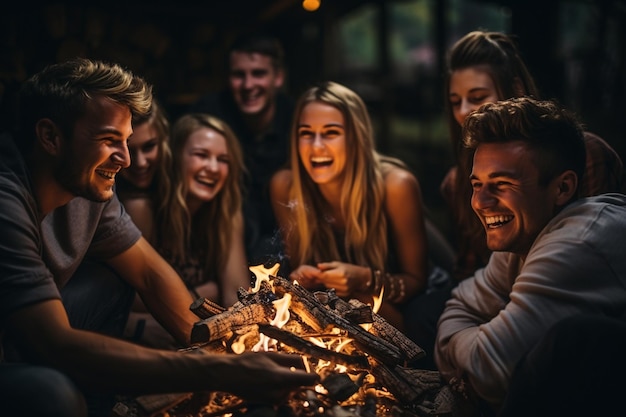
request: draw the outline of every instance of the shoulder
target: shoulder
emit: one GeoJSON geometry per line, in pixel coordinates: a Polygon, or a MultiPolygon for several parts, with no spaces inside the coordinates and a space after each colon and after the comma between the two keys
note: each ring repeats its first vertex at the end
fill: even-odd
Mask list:
{"type": "Polygon", "coordinates": [[[279,188],[288,187],[291,185],[293,176],[291,169],[280,169],[273,174],[271,180],[272,187],[277,187],[279,188]]]}
{"type": "Polygon", "coordinates": [[[386,193],[402,193],[409,190],[419,189],[419,183],[415,175],[406,168],[389,163],[383,161],[383,176],[386,193]]]}
{"type": "Polygon", "coordinates": [[[567,241],[583,242],[594,247],[604,247],[608,244],[618,247],[622,246],[626,232],[626,195],[615,193],[582,198],[572,203],[566,207],[550,221],[537,239],[543,238],[548,241],[562,242],[567,241]]]}
{"type": "Polygon", "coordinates": [[[270,183],[270,191],[274,199],[287,200],[289,193],[289,189],[291,188],[293,176],[291,169],[280,169],[273,174],[270,183]]]}

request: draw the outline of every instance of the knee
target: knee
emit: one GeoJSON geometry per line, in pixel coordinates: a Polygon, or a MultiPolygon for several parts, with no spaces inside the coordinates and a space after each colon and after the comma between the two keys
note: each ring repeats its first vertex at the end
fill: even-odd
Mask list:
{"type": "Polygon", "coordinates": [[[52,371],[49,377],[49,394],[58,400],[52,403],[51,412],[46,415],[54,416],[81,417],[87,414],[87,409],[84,396],[71,380],[66,376],[58,372],[52,371]]]}
{"type": "Polygon", "coordinates": [[[13,415],[18,415],[26,417],[87,417],[86,401],[83,395],[70,378],[55,370],[47,368],[32,368],[22,375],[26,378],[21,385],[18,377],[15,388],[18,392],[12,398],[12,403],[7,405],[8,409],[12,411],[13,415]]]}

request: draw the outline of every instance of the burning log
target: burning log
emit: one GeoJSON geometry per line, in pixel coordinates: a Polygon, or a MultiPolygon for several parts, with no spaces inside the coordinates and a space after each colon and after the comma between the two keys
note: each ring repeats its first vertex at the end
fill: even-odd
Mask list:
{"type": "Polygon", "coordinates": [[[358,324],[366,324],[373,323],[374,320],[372,307],[366,304],[362,303],[358,305],[349,304],[337,296],[334,290],[330,290],[326,291],[318,291],[314,293],[319,302],[335,310],[342,316],[353,323],[358,324]]]}
{"type": "Polygon", "coordinates": [[[338,352],[334,352],[322,347],[316,345],[294,334],[271,325],[262,325],[259,325],[259,331],[269,337],[277,340],[291,347],[297,351],[308,356],[325,360],[349,366],[357,366],[362,369],[370,367],[367,357],[362,355],[349,355],[338,352]]]}
{"type": "Polygon", "coordinates": [[[262,281],[259,285],[258,291],[254,292],[249,292],[242,288],[239,288],[238,293],[238,302],[231,307],[234,309],[253,304],[260,304],[269,305],[278,298],[273,291],[270,283],[266,281],[262,281]]]}
{"type": "Polygon", "coordinates": [[[439,372],[435,371],[405,368],[401,366],[390,368],[382,364],[377,364],[375,360],[372,360],[371,372],[375,376],[376,380],[380,382],[401,402],[405,404],[414,404],[422,400],[427,393],[435,392],[441,387],[441,382],[439,372]]]}
{"type": "Polygon", "coordinates": [[[359,325],[356,325],[335,312],[318,301],[314,294],[308,290],[281,277],[274,277],[274,289],[277,295],[282,296],[287,293],[292,294],[292,308],[300,317],[307,316],[306,323],[318,323],[318,328],[325,329],[332,327],[336,327],[343,330],[353,339],[355,344],[362,350],[386,364],[394,366],[403,362],[402,354],[399,348],[391,343],[370,333],[359,325]]]}
{"type": "MultiPolygon", "coordinates": [[[[450,416],[455,397],[440,379],[439,372],[409,368],[426,353],[365,303],[355,299],[347,301],[337,296],[334,290],[313,292],[284,278],[272,275],[259,267],[254,271],[257,278],[254,288],[247,290],[239,288],[237,303],[226,309],[201,297],[189,307],[200,319],[192,329],[190,350],[242,352],[246,350],[275,350],[302,354],[306,368],[320,375],[321,383],[313,390],[295,391],[282,406],[290,417],[345,416],[372,417],[378,415],[400,415],[408,417],[450,416]]],[[[234,411],[252,417],[261,411],[226,393],[216,394],[202,406],[193,403],[194,396],[168,411],[174,417],[177,411],[185,416],[202,417],[228,415],[234,411]],[[196,413],[186,412],[187,406],[196,413]]],[[[165,402],[149,401],[142,401],[144,411],[150,402],[154,409],[162,409],[165,402]]]]}
{"type": "MultiPolygon", "coordinates": [[[[370,330],[371,333],[392,343],[400,349],[404,356],[406,365],[410,365],[426,355],[425,351],[395,327],[388,322],[381,316],[377,314],[373,314],[373,324],[370,330]]],[[[349,300],[349,305],[360,307],[367,305],[356,299],[349,300]]],[[[338,304],[340,305],[346,302],[340,299],[339,298],[338,304]]]]}
{"type": "Polygon", "coordinates": [[[235,328],[249,325],[267,323],[271,320],[272,310],[271,306],[267,306],[259,304],[252,304],[236,309],[232,309],[200,321],[194,324],[191,334],[191,344],[198,344],[208,343],[231,337],[235,328]]]}
{"type": "Polygon", "coordinates": [[[193,313],[197,315],[201,319],[206,319],[212,316],[223,313],[226,309],[219,305],[206,298],[202,297],[197,299],[191,304],[190,309],[193,313]]]}
{"type": "Polygon", "coordinates": [[[328,290],[323,297],[316,292],[317,298],[322,302],[327,304],[343,317],[349,318],[357,318],[358,323],[373,323],[369,331],[376,336],[388,341],[399,348],[403,356],[405,365],[410,365],[419,359],[425,357],[425,351],[380,315],[373,313],[372,307],[356,299],[352,299],[348,302],[337,296],[334,290],[328,290]],[[369,316],[370,319],[363,321],[359,320],[369,316]],[[364,313],[366,309],[370,313],[364,313]]]}

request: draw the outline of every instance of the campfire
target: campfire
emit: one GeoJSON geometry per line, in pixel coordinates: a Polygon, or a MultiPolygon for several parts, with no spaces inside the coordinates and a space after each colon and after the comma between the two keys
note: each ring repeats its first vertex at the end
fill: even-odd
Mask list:
{"type": "Polygon", "coordinates": [[[191,333],[192,347],[185,350],[191,353],[241,353],[247,351],[275,351],[299,354],[307,371],[320,375],[320,384],[313,389],[305,389],[293,393],[283,405],[262,410],[228,393],[195,394],[149,395],[118,403],[114,412],[121,417],[167,416],[194,417],[254,415],[296,417],[323,416],[347,417],[352,416],[370,417],[379,416],[452,416],[455,396],[446,385],[442,385],[438,372],[414,368],[416,361],[425,355],[424,351],[401,332],[376,313],[382,296],[373,298],[373,306],[354,299],[347,301],[337,296],[333,290],[312,292],[294,282],[276,275],[280,265],[276,264],[269,269],[262,265],[250,267],[256,278],[254,287],[248,290],[240,289],[237,303],[227,309],[203,298],[198,299],[189,307],[199,318],[191,333]]]}

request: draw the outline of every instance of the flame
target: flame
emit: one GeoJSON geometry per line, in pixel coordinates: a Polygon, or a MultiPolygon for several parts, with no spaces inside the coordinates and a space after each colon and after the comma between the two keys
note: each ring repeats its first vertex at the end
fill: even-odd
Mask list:
{"type": "MultiPolygon", "coordinates": [[[[276,311],[275,317],[271,320],[270,324],[281,329],[289,320],[290,316],[289,308],[290,307],[292,295],[287,293],[283,298],[273,301],[276,311]]],[[[268,337],[261,333],[259,342],[251,349],[254,351],[262,350],[267,351],[276,346],[277,341],[268,337]]]]}
{"type": "Polygon", "coordinates": [[[250,265],[249,270],[256,276],[255,287],[250,291],[254,292],[258,292],[260,288],[262,281],[270,282],[270,275],[275,277],[280,267],[280,263],[275,263],[271,268],[267,268],[262,264],[251,266],[250,265]]]}
{"type": "Polygon", "coordinates": [[[378,296],[373,296],[373,304],[372,309],[374,313],[378,313],[379,310],[382,304],[383,297],[384,293],[384,285],[383,285],[378,296]]]}
{"type": "MultiPolygon", "coordinates": [[[[371,396],[373,391],[376,397],[388,397],[393,400],[393,395],[383,389],[372,388],[375,381],[374,375],[367,373],[353,373],[348,366],[314,356],[301,355],[304,367],[307,372],[313,372],[319,374],[321,381],[332,375],[341,373],[346,374],[360,387],[358,391],[334,407],[349,407],[361,403],[366,396],[371,396]]],[[[317,334],[307,333],[301,336],[313,343],[323,348],[340,353],[349,355],[359,349],[353,343],[353,339],[339,327],[324,328],[317,334]]],[[[230,347],[234,353],[240,354],[247,350],[257,351],[279,351],[282,347],[279,341],[271,338],[260,332],[244,330],[231,342],[230,347]]],[[[286,291],[282,298],[272,301],[275,313],[269,324],[279,328],[292,327],[291,321],[299,319],[297,313],[290,309],[293,295],[286,291]]],[[[325,415],[325,408],[330,405],[323,399],[329,397],[329,391],[321,382],[306,391],[306,397],[300,405],[312,413],[319,415],[325,415]]],[[[280,265],[276,263],[267,269],[264,264],[249,266],[249,270],[256,276],[255,286],[248,291],[256,294],[260,289],[264,280],[270,285],[270,290],[274,290],[273,284],[279,270],[280,265]]],[[[372,296],[372,309],[376,314],[382,305],[384,289],[381,289],[380,294],[372,296]]],[[[373,323],[361,324],[368,332],[373,323]]],[[[224,417],[233,417],[231,412],[224,417]]],[[[300,285],[294,280],[293,285],[300,285]]]]}

